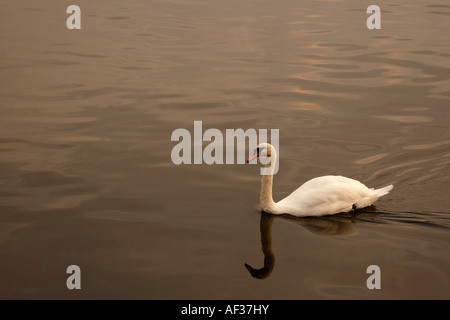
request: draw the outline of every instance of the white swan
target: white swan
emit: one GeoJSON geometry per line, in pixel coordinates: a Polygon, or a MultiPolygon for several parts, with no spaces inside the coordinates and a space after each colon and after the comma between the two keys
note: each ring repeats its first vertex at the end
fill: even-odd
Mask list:
{"type": "Polygon", "coordinates": [[[263,143],[258,145],[253,154],[247,161],[247,163],[257,157],[263,156],[270,157],[270,161],[266,164],[266,169],[271,170],[269,175],[263,175],[261,183],[260,201],[261,209],[267,213],[278,214],[289,214],[300,217],[329,215],[366,207],[371,205],[380,197],[387,194],[393,188],[393,184],[379,189],[368,188],[359,181],[341,176],[324,176],[315,178],[306,182],[287,197],[276,203],[272,199],[273,172],[275,165],[270,165],[277,162],[277,154],[275,148],[268,143],[263,143]]]}

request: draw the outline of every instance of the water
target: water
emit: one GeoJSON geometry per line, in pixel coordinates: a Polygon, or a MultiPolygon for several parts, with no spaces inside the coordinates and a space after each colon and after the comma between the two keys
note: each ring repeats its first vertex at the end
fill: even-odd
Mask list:
{"type": "Polygon", "coordinates": [[[1,59],[0,116],[0,293],[1,299],[98,299],[448,299],[450,290],[449,132],[450,72],[450,7],[446,1],[380,1],[382,30],[371,30],[366,28],[366,5],[350,1],[317,1],[302,5],[297,1],[95,1],[77,0],[82,12],[82,30],[67,30],[66,2],[48,0],[3,3],[0,12],[1,59]],[[280,129],[280,170],[274,178],[274,199],[279,200],[312,177],[337,173],[360,180],[371,188],[394,184],[394,190],[370,208],[330,217],[299,219],[267,216],[258,210],[260,179],[258,165],[173,165],[170,156],[172,148],[171,133],[179,127],[193,131],[194,120],[202,120],[204,129],[280,129]],[[66,267],[74,264],[81,267],[81,290],[66,289],[66,267]],[[366,267],[377,264],[381,270],[381,290],[368,290],[366,267]],[[266,261],[265,279],[251,278],[243,263],[261,269],[266,261]]]}

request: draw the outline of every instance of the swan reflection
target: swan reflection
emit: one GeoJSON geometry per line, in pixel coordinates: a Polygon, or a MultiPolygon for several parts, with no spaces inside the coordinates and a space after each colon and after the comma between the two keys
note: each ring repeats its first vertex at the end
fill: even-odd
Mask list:
{"type": "Polygon", "coordinates": [[[256,269],[245,263],[246,268],[252,276],[256,278],[261,279],[265,278],[269,276],[273,270],[275,262],[275,257],[272,250],[272,232],[271,232],[273,220],[276,216],[262,212],[260,222],[260,229],[262,249],[264,256],[264,267],[260,269],[256,269]]]}
{"type": "Polygon", "coordinates": [[[272,228],[273,220],[277,218],[285,219],[302,226],[313,233],[323,235],[332,235],[347,236],[354,235],[358,233],[357,229],[353,227],[351,219],[349,222],[348,217],[339,216],[319,217],[314,217],[300,218],[289,216],[276,216],[262,211],[260,221],[260,229],[262,250],[264,255],[264,265],[261,269],[256,269],[245,263],[245,267],[253,278],[263,279],[269,277],[274,268],[275,262],[275,256],[272,250],[272,228]]]}

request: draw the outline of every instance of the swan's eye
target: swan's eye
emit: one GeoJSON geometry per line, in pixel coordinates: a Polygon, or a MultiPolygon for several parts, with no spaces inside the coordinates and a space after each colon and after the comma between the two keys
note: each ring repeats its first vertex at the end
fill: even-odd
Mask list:
{"type": "Polygon", "coordinates": [[[259,155],[265,148],[264,147],[262,148],[257,147],[254,152],[254,154],[257,153],[258,155],[259,157],[259,155]]]}

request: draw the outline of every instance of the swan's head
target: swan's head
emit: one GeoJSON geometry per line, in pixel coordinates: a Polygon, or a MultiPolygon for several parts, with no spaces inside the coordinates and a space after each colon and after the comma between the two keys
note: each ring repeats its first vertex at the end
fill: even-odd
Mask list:
{"type": "Polygon", "coordinates": [[[247,161],[247,163],[248,163],[254,159],[261,156],[271,157],[272,153],[272,149],[273,147],[268,143],[261,143],[255,148],[252,154],[247,161]]]}

